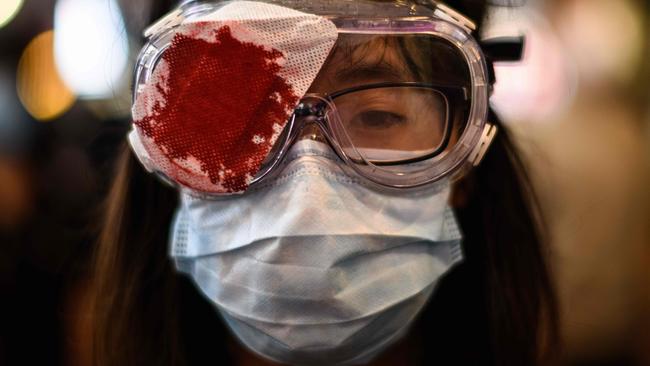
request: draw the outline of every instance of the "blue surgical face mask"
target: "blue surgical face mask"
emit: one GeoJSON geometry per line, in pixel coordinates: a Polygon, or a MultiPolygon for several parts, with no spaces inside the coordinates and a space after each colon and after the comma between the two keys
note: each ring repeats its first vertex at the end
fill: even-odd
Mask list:
{"type": "Polygon", "coordinates": [[[209,201],[183,195],[172,229],[171,252],[178,269],[192,277],[200,291],[214,304],[236,337],[252,351],[278,362],[297,365],[338,364],[364,364],[403,335],[432,294],[438,279],[462,258],[458,225],[447,202],[450,190],[448,182],[440,182],[417,192],[398,194],[381,193],[352,178],[342,170],[341,164],[326,145],[304,139],[294,145],[280,174],[268,184],[239,197],[215,201],[209,201]]]}

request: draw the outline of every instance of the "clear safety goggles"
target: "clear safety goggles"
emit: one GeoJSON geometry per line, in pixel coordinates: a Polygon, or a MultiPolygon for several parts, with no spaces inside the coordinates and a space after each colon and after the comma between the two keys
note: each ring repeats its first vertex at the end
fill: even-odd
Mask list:
{"type": "MultiPolygon", "coordinates": [[[[255,36],[237,25],[241,20],[224,17],[205,18],[206,14],[216,14],[231,1],[188,2],[184,4],[146,30],[147,41],[136,64],[133,101],[134,127],[128,140],[145,168],[185,191],[202,196],[218,196],[242,193],[272,176],[295,141],[306,136],[328,143],[350,171],[381,187],[399,189],[419,187],[446,177],[458,176],[480,161],[496,132],[496,127],[487,122],[490,83],[484,54],[471,34],[475,25],[462,15],[440,3],[433,1],[414,4],[343,0],[325,1],[301,1],[277,0],[263,2],[322,17],[335,26],[336,40],[309,82],[309,90],[299,95],[287,93],[287,84],[305,83],[300,77],[257,76],[257,68],[291,68],[292,55],[285,60],[282,53],[269,46],[255,47],[255,36]],[[218,20],[212,33],[222,49],[199,49],[189,35],[197,35],[204,44],[206,22],[182,28],[196,18],[218,20]],[[178,70],[156,78],[156,68],[178,70]],[[158,94],[167,94],[166,100],[155,100],[158,94]],[[247,55],[232,50],[247,50],[247,55]],[[210,72],[218,78],[210,81],[210,72]],[[231,43],[237,46],[222,48],[231,43]]],[[[256,28],[274,32],[273,17],[264,15],[249,20],[256,28]]],[[[294,53],[299,61],[311,56],[309,45],[294,53]]],[[[290,70],[279,75],[292,75],[290,70]]]]}

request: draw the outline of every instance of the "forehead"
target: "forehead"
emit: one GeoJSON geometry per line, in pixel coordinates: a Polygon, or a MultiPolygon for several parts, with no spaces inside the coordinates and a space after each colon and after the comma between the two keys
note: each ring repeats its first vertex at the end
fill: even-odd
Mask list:
{"type": "Polygon", "coordinates": [[[341,33],[335,46],[311,87],[309,92],[326,93],[365,84],[383,82],[410,82],[441,83],[467,86],[469,82],[469,69],[462,53],[448,41],[425,34],[351,34],[341,33]]]}

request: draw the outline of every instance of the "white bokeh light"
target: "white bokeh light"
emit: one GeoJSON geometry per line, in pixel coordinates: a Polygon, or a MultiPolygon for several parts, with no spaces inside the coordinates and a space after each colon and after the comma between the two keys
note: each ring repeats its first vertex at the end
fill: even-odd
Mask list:
{"type": "Polygon", "coordinates": [[[124,77],[124,73],[128,62],[128,40],[122,16],[115,0],[58,0],[55,9],[55,56],[57,67],[64,81],[80,98],[89,99],[101,99],[113,97],[113,91],[118,89],[124,77]]]}
{"type": "Polygon", "coordinates": [[[13,20],[21,8],[23,4],[24,0],[0,0],[0,28],[6,25],[13,20]]]}

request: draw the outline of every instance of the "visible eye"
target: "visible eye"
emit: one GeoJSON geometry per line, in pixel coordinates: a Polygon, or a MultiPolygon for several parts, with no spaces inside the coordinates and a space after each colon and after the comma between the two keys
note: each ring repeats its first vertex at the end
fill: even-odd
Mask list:
{"type": "Polygon", "coordinates": [[[356,128],[385,129],[405,124],[407,122],[407,118],[399,114],[390,111],[370,110],[358,114],[351,119],[350,124],[356,128]]]}

